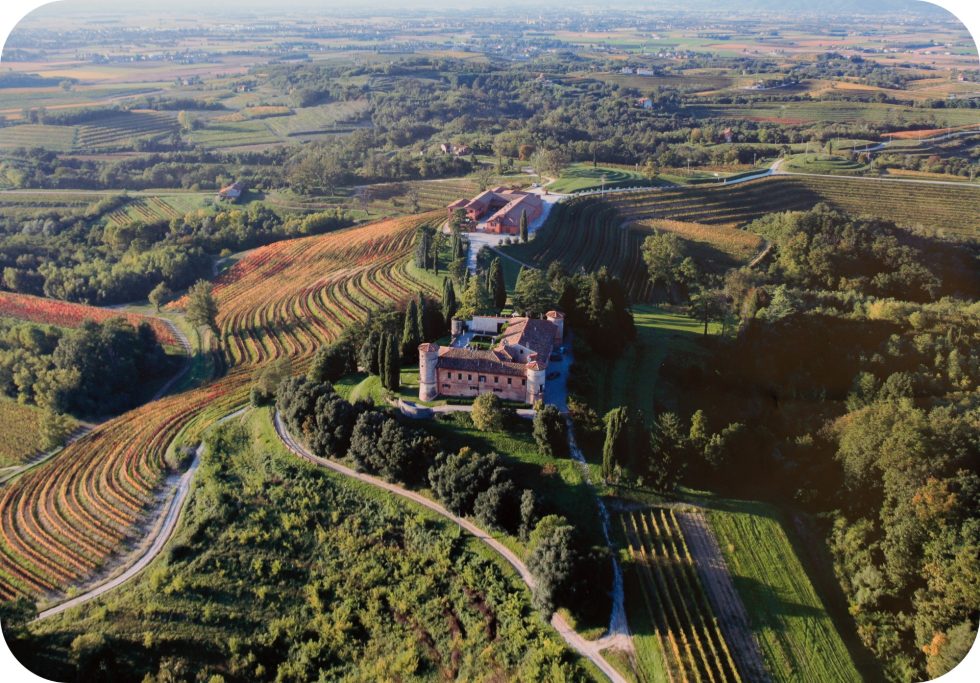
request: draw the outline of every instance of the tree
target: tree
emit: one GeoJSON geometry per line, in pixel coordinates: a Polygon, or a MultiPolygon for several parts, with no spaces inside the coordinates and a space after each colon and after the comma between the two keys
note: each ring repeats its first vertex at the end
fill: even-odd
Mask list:
{"type": "Polygon", "coordinates": [[[520,502],[520,522],[519,533],[520,539],[526,543],[534,526],[537,518],[536,499],[533,490],[525,488],[522,492],[520,502]]]}
{"type": "Polygon", "coordinates": [[[200,280],[188,289],[188,301],[186,309],[186,317],[189,323],[196,328],[207,327],[220,342],[219,333],[216,320],[218,311],[217,304],[213,296],[211,284],[205,280],[200,280]]]}
{"type": "Polygon", "coordinates": [[[505,481],[508,477],[499,457],[496,453],[478,454],[467,448],[462,448],[457,453],[451,454],[439,453],[428,473],[429,484],[440,501],[454,514],[464,515],[472,513],[477,496],[492,485],[505,481]]]}
{"type": "Polygon", "coordinates": [[[512,299],[515,310],[520,310],[525,316],[538,317],[542,316],[555,305],[555,295],[544,271],[534,268],[522,268],[519,274],[512,299]]]}
{"type": "Polygon", "coordinates": [[[520,241],[524,243],[528,241],[529,237],[528,230],[528,219],[526,210],[522,210],[521,217],[520,215],[519,231],[520,241]]]}
{"type": "Polygon", "coordinates": [[[565,523],[552,529],[540,539],[528,558],[528,568],[535,580],[534,604],[544,615],[549,616],[554,612],[557,600],[567,588],[575,569],[576,560],[574,528],[565,523]]]}
{"type": "Polygon", "coordinates": [[[474,515],[483,526],[492,529],[509,530],[513,528],[513,513],[516,491],[513,484],[509,479],[492,485],[484,491],[478,493],[474,501],[474,515]]]}
{"type": "Polygon", "coordinates": [[[73,430],[72,422],[66,415],[59,413],[48,407],[43,414],[41,422],[41,430],[43,445],[44,448],[50,450],[63,445],[73,430]]]}
{"type": "Polygon", "coordinates": [[[419,326],[419,315],[418,306],[413,298],[409,303],[404,315],[404,320],[401,341],[401,357],[404,362],[411,363],[412,359],[418,355],[418,348],[421,343],[422,335],[419,326]]]}
{"type": "Polygon", "coordinates": [[[383,337],[383,356],[385,360],[382,367],[382,385],[390,391],[397,391],[400,386],[400,357],[398,339],[392,334],[385,334],[383,337]]]}
{"type": "Polygon", "coordinates": [[[644,261],[646,264],[651,281],[654,285],[663,284],[669,293],[678,279],[678,269],[684,257],[684,250],[679,238],[675,234],[666,232],[658,232],[645,238],[641,248],[644,261]]]}
{"type": "Polygon", "coordinates": [[[163,281],[161,281],[151,290],[148,296],[148,300],[155,308],[156,312],[160,312],[162,305],[166,303],[172,298],[173,294],[163,281]]]}
{"type": "Polygon", "coordinates": [[[612,410],[606,418],[606,433],[603,446],[602,467],[602,473],[605,480],[612,480],[615,475],[617,467],[621,469],[626,469],[631,443],[631,429],[629,409],[625,407],[619,407],[612,410]]]}
{"type": "Polygon", "coordinates": [[[536,411],[533,421],[532,433],[540,453],[548,457],[562,457],[567,454],[568,446],[565,430],[565,423],[557,407],[549,404],[543,406],[536,411]]]}
{"type": "Polygon", "coordinates": [[[451,278],[443,278],[443,284],[442,307],[442,313],[444,321],[448,325],[455,315],[458,308],[453,282],[451,278]]]}
{"type": "Polygon", "coordinates": [[[705,285],[695,287],[691,297],[691,309],[694,317],[703,323],[703,336],[707,336],[710,321],[718,321],[723,319],[726,311],[725,302],[720,292],[705,285]]]}
{"type": "Polygon", "coordinates": [[[494,313],[494,306],[492,298],[485,284],[484,278],[478,277],[472,277],[462,294],[459,309],[457,312],[458,316],[464,318],[470,318],[476,315],[484,315],[494,313]]]}
{"type": "Polygon", "coordinates": [[[319,382],[335,382],[356,370],[356,362],[353,343],[347,339],[342,339],[336,342],[318,348],[314,356],[310,367],[306,376],[312,381],[319,382]]]}
{"type": "Polygon", "coordinates": [[[688,450],[688,442],[680,418],[674,413],[668,412],[660,415],[654,422],[654,428],[650,437],[650,465],[652,476],[652,484],[657,491],[668,493],[675,491],[680,482],[686,465],[688,450]]]}
{"type": "Polygon", "coordinates": [[[501,399],[495,393],[487,392],[481,394],[474,399],[471,415],[474,426],[481,431],[502,431],[504,421],[504,411],[501,399]]]}
{"type": "Polygon", "coordinates": [[[487,277],[487,287],[490,293],[494,306],[498,311],[502,309],[506,303],[507,296],[506,285],[500,258],[498,257],[493,259],[490,266],[487,277]]]}
{"type": "Polygon", "coordinates": [[[291,373],[290,357],[283,357],[267,365],[258,372],[250,393],[252,406],[264,406],[273,400],[282,381],[289,377],[291,373]]]}

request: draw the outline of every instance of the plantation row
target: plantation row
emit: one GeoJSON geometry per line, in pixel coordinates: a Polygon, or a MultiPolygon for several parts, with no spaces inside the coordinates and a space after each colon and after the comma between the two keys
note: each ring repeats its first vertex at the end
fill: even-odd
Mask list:
{"type": "Polygon", "coordinates": [[[154,112],[121,112],[101,118],[97,124],[87,124],[79,126],[75,145],[76,149],[95,149],[110,146],[117,146],[138,137],[172,132],[177,127],[176,118],[172,113],[154,112]]]}
{"type": "Polygon", "coordinates": [[[87,579],[136,537],[134,532],[157,502],[159,489],[173,467],[167,453],[177,437],[191,444],[211,420],[244,403],[256,369],[273,360],[289,356],[297,370],[306,366],[318,344],[334,339],[347,323],[365,318],[370,308],[393,304],[416,294],[423,286],[411,280],[404,267],[417,224],[434,217],[429,215],[388,221],[314,237],[281,242],[255,251],[224,275],[215,290],[219,308],[218,324],[229,369],[223,377],[203,387],[153,402],[107,422],[64,449],[45,466],[24,475],[4,489],[0,498],[0,597],[53,594],[87,579]]]}
{"type": "Polygon", "coordinates": [[[182,213],[158,196],[148,198],[137,198],[129,201],[125,205],[106,214],[107,220],[111,223],[121,225],[137,220],[148,223],[182,217],[182,213]]]}
{"type": "Polygon", "coordinates": [[[974,238],[980,231],[980,217],[975,210],[980,190],[974,187],[811,176],[774,176],[759,180],[727,186],[684,187],[572,199],[555,206],[546,224],[529,244],[505,248],[508,253],[523,261],[546,267],[552,261],[559,261],[570,271],[581,269],[592,271],[604,265],[624,280],[634,301],[646,301],[652,293],[640,247],[649,230],[642,222],[652,220],[669,220],[722,229],[741,227],[770,212],[806,210],[822,201],[856,216],[873,210],[874,215],[904,227],[919,229],[942,236],[974,238]]]}
{"type": "Polygon", "coordinates": [[[181,343],[171,327],[161,319],[137,314],[96,307],[22,294],[0,291],[0,316],[70,328],[77,328],[86,320],[101,322],[114,318],[124,318],[135,327],[144,322],[149,323],[160,343],[165,346],[178,347],[181,343]]]}
{"type": "Polygon", "coordinates": [[[656,509],[643,513],[626,513],[621,516],[621,523],[627,541],[631,567],[635,572],[643,603],[656,630],[656,637],[666,663],[666,672],[671,681],[685,682],[689,681],[714,683],[742,680],[732,654],[712,610],[673,510],[656,509]]]}

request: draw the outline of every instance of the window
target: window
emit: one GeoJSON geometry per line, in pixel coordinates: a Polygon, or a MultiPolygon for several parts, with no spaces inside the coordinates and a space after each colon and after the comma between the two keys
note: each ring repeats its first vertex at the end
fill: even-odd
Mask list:
{"type": "Polygon", "coordinates": [[[512,378],[507,378],[507,384],[510,385],[512,384],[512,378]]]}
{"type": "Polygon", "coordinates": [[[481,383],[485,383],[486,381],[486,376],[482,375],[480,375],[478,381],[481,383]]]}
{"type": "Polygon", "coordinates": [[[445,382],[442,386],[442,388],[447,389],[451,386],[445,382]]]}
{"type": "Polygon", "coordinates": [[[461,380],[462,380],[462,373],[458,373],[458,379],[461,380]]]}
{"type": "Polygon", "coordinates": [[[468,380],[471,381],[472,381],[472,374],[468,374],[467,377],[468,380]]]}
{"type": "Polygon", "coordinates": [[[499,378],[498,376],[494,376],[494,382],[495,384],[499,384],[499,378]]]}
{"type": "Polygon", "coordinates": [[[526,386],[526,379],[522,379],[522,386],[526,386]]]}

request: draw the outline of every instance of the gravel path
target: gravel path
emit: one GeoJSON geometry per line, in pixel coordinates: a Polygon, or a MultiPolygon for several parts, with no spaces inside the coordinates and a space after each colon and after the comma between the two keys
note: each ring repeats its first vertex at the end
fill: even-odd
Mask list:
{"type": "Polygon", "coordinates": [[[725,638],[731,648],[740,673],[748,681],[768,682],[770,678],[765,668],[759,646],[751,630],[745,607],[737,593],[731,576],[717,541],[702,512],[678,511],[677,518],[694,559],[697,571],[708,595],[725,638]]]}
{"type": "MultiPolygon", "coordinates": [[[[527,567],[519,557],[500,542],[466,519],[453,514],[437,502],[397,485],[367,474],[356,471],[337,462],[315,456],[293,438],[276,411],[275,418],[275,429],[283,443],[296,455],[308,461],[348,477],[382,489],[413,502],[435,512],[458,526],[485,544],[506,560],[518,573],[523,582],[532,590],[535,584],[534,579],[527,567]]],[[[601,655],[599,641],[588,641],[573,629],[563,617],[556,613],[551,617],[551,624],[570,647],[588,659],[614,683],[626,683],[622,675],[601,655]]]]}

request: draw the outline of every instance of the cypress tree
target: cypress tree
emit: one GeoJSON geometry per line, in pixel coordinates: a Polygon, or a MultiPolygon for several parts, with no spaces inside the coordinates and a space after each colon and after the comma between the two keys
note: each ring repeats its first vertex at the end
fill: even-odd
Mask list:
{"type": "Polygon", "coordinates": [[[506,303],[507,294],[506,289],[502,266],[499,257],[493,260],[489,269],[487,279],[487,287],[492,297],[494,306],[498,311],[503,308],[506,303]]]}
{"type": "Polygon", "coordinates": [[[417,306],[417,320],[420,342],[427,341],[432,338],[430,327],[430,315],[428,302],[425,298],[424,294],[420,291],[418,295],[417,306]]]}
{"type": "Polygon", "coordinates": [[[628,408],[620,407],[611,411],[607,419],[606,432],[603,448],[602,467],[602,475],[607,480],[612,479],[617,464],[623,466],[623,451],[629,448],[630,434],[628,408]]]}
{"type": "Polygon", "coordinates": [[[382,383],[384,387],[392,391],[397,391],[400,386],[400,359],[397,341],[394,335],[387,335],[388,339],[386,350],[385,376],[382,383]]]}
{"type": "Polygon", "coordinates": [[[520,238],[521,242],[528,242],[528,221],[527,214],[526,210],[522,210],[520,221],[520,238]]]}
{"type": "Polygon", "coordinates": [[[418,323],[419,319],[417,306],[414,299],[409,301],[409,303],[405,313],[401,341],[401,356],[403,359],[410,360],[421,342],[421,336],[418,323]]]}
{"type": "Polygon", "coordinates": [[[446,325],[448,326],[457,310],[458,306],[452,279],[447,277],[443,281],[442,312],[446,325]]]}

